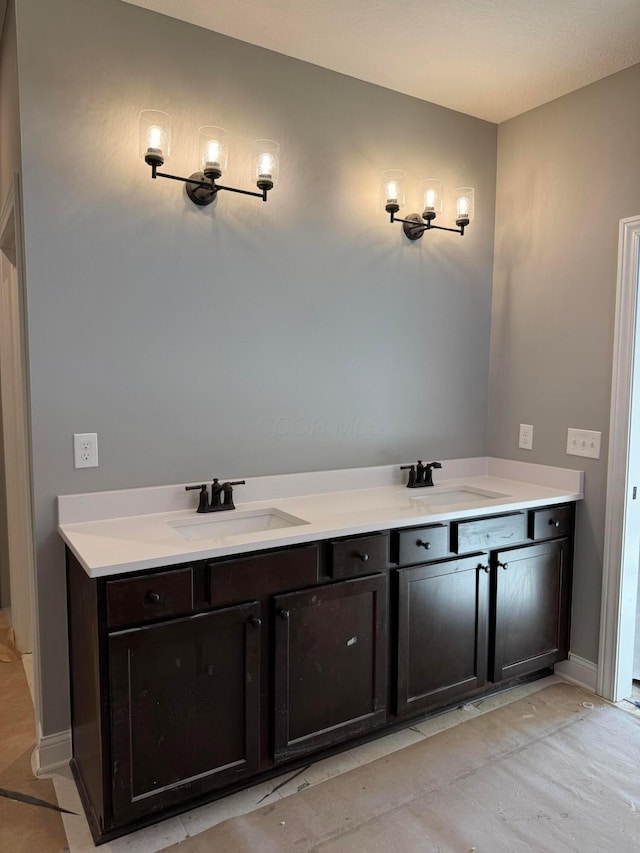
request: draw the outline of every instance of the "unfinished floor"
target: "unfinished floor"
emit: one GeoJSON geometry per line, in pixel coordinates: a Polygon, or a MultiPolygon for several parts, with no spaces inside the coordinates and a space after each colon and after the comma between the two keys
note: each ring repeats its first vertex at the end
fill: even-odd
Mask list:
{"type": "Polygon", "coordinates": [[[59,813],[52,809],[15,799],[15,795],[30,797],[55,806],[57,802],[52,780],[35,777],[32,769],[31,759],[35,744],[35,725],[32,698],[27,677],[30,655],[24,664],[11,642],[8,619],[4,611],[0,612],[0,850],[9,853],[61,853],[68,850],[67,839],[59,813]]]}
{"type": "MultiPolygon", "coordinates": [[[[101,846],[103,853],[152,853],[169,849],[178,853],[223,853],[309,851],[328,853],[425,853],[436,851],[491,853],[535,850],[632,853],[640,849],[640,780],[634,773],[640,759],[640,712],[631,705],[629,715],[553,676],[470,704],[316,763],[303,772],[290,773],[101,846]],[[586,738],[576,753],[575,733],[586,738]],[[548,784],[555,771],[559,787],[548,784]]],[[[76,813],[64,814],[0,797],[0,850],[15,853],[83,853],[95,850],[70,772],[65,767],[50,779],[35,779],[29,764],[34,743],[31,696],[22,663],[0,664],[0,756],[0,788],[21,791],[76,813]]]]}

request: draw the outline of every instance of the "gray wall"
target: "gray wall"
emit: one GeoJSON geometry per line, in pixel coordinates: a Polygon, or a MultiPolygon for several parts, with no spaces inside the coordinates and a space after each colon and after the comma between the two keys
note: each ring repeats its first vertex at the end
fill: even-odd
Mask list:
{"type": "MultiPolygon", "coordinates": [[[[15,10],[13,2],[6,4],[0,1],[0,13],[2,17],[0,24],[1,37],[0,42],[0,208],[4,203],[13,181],[13,174],[20,171],[20,140],[15,10]]],[[[0,451],[0,607],[10,606],[9,559],[8,544],[4,454],[0,451]]],[[[2,412],[0,406],[0,448],[3,444],[3,435],[2,412]]]]}
{"type": "Polygon", "coordinates": [[[56,533],[56,494],[226,477],[392,463],[418,457],[472,456],[485,453],[492,279],[496,145],[496,126],[111,0],[18,0],[18,31],[37,548],[45,734],[68,725],[63,550],[56,533]],[[175,182],[152,180],[137,151],[137,114],[145,107],[165,109],[174,117],[173,171],[189,175],[196,163],[195,137],[199,124],[221,124],[234,134],[235,158],[224,178],[242,187],[248,184],[250,141],[263,135],[280,140],[283,154],[281,181],[268,203],[227,194],[211,209],[195,209],[175,182]],[[388,221],[378,199],[381,170],[404,167],[414,185],[406,213],[418,208],[417,184],[423,177],[442,176],[450,191],[463,184],[477,187],[477,218],[465,237],[435,232],[413,245],[388,221]],[[72,432],[97,431],[101,467],[76,471],[72,467],[72,432]]]}
{"type": "Polygon", "coordinates": [[[571,651],[591,661],[597,662],[602,564],[619,219],[640,214],[640,171],[637,152],[640,135],[640,68],[639,64],[499,126],[496,240],[489,419],[489,449],[492,455],[586,470],[585,500],[578,512],[571,651]],[[601,458],[597,461],[566,455],[567,427],[601,430],[603,434],[601,458]],[[534,451],[518,451],[518,426],[520,422],[534,424],[534,451]]]}

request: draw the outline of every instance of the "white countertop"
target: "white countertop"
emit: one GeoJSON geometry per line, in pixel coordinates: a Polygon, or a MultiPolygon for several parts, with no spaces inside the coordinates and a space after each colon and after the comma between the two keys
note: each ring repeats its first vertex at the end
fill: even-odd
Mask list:
{"type": "Polygon", "coordinates": [[[196,492],[185,493],[183,485],[59,497],[59,533],[91,578],[110,576],[128,572],[381,530],[489,515],[578,500],[583,498],[583,475],[580,471],[484,458],[443,462],[443,470],[434,472],[435,488],[409,489],[402,485],[407,472],[399,474],[397,466],[247,479],[247,487],[237,486],[234,493],[236,510],[199,515],[192,506],[196,492]],[[199,526],[262,513],[271,509],[305,522],[280,528],[225,535],[205,534],[208,538],[187,539],[180,531],[198,531],[199,526]],[[495,495],[458,494],[463,487],[495,495]],[[260,496],[262,500],[242,501],[243,489],[249,497],[260,496]],[[444,472],[456,473],[454,478],[445,479],[444,472]]]}

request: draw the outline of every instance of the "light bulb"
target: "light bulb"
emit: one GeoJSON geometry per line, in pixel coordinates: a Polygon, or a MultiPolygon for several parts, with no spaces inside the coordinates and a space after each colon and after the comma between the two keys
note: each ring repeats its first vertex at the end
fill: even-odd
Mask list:
{"type": "Polygon", "coordinates": [[[462,187],[455,190],[456,198],[456,211],[458,224],[467,225],[474,219],[475,205],[475,192],[473,188],[469,187],[462,187]]]}
{"type": "Polygon", "coordinates": [[[259,158],[258,173],[258,177],[261,179],[271,179],[273,169],[274,157],[269,153],[262,153],[259,158]]]}
{"type": "Polygon", "coordinates": [[[210,167],[219,168],[220,150],[220,143],[216,140],[209,140],[207,144],[206,161],[206,166],[210,167]]]}
{"type": "Polygon", "coordinates": [[[439,214],[442,212],[443,182],[439,179],[430,178],[421,181],[421,194],[423,201],[423,218],[430,222],[439,214]]]}
{"type": "Polygon", "coordinates": [[[162,144],[162,135],[163,137],[162,129],[156,125],[152,125],[148,131],[148,148],[156,152],[161,152],[162,144]]]}
{"type": "Polygon", "coordinates": [[[273,188],[277,183],[279,171],[280,147],[278,143],[272,140],[264,139],[254,141],[252,148],[253,153],[252,162],[253,174],[259,188],[264,192],[273,188]]]}
{"type": "Polygon", "coordinates": [[[161,111],[155,110],[142,110],[139,116],[139,153],[148,164],[157,167],[170,157],[171,132],[171,119],[169,115],[161,111]]]}
{"type": "Polygon", "coordinates": [[[406,177],[404,172],[400,170],[387,170],[382,173],[380,187],[380,194],[382,203],[385,209],[388,213],[395,214],[404,205],[405,185],[405,181],[406,177]]]}
{"type": "Polygon", "coordinates": [[[201,126],[198,133],[200,160],[200,168],[206,177],[215,179],[219,178],[227,167],[228,146],[228,133],[224,128],[213,126],[201,126]]]}

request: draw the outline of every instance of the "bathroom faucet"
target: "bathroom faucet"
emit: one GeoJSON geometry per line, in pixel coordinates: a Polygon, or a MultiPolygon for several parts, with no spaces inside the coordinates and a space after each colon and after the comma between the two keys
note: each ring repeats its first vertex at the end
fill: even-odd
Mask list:
{"type": "Polygon", "coordinates": [[[193,486],[186,486],[184,490],[200,490],[197,512],[202,513],[231,510],[235,509],[235,505],[233,501],[233,487],[237,485],[245,484],[246,480],[227,482],[219,484],[219,478],[214,478],[211,487],[211,497],[209,500],[208,488],[206,484],[202,484],[193,486]]]}
{"type": "Polygon", "coordinates": [[[441,462],[431,462],[423,465],[422,460],[418,460],[417,465],[400,466],[402,470],[409,470],[407,488],[434,487],[432,475],[432,470],[442,468],[441,462]]]}

